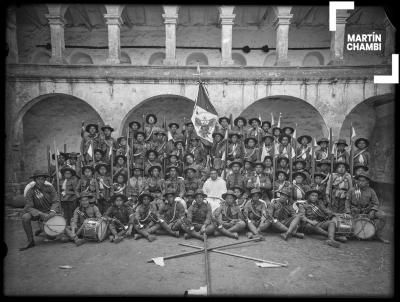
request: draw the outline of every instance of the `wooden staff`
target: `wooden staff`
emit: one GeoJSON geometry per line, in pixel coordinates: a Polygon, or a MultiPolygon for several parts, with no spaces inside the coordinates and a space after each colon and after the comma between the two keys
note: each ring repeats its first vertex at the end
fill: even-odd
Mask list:
{"type": "MultiPolygon", "coordinates": [[[[166,173],[166,147],[168,139],[168,135],[166,132],[166,138],[167,136],[164,147],[162,148],[163,156],[163,163],[162,161],[163,167],[163,174],[165,179],[166,173]]],[[[167,131],[166,120],[165,116],[164,114],[163,121],[163,128],[165,132],[167,131]]]]}
{"type": "Polygon", "coordinates": [[[58,160],[57,151],[55,150],[57,150],[55,138],[54,137],[53,143],[54,141],[54,146],[56,162],[55,166],[56,168],[56,173],[57,189],[57,193],[59,198],[61,198],[60,195],[60,182],[59,177],[58,160]]]}
{"type": "Polygon", "coordinates": [[[64,142],[64,153],[67,153],[67,146],[64,142]]]}
{"type": "MultiPolygon", "coordinates": [[[[294,138],[294,146],[295,160],[297,160],[297,155],[296,157],[297,151],[297,138],[298,137],[294,138]]],[[[297,135],[297,125],[296,123],[294,133],[296,133],[296,137],[297,135]]],[[[293,140],[293,135],[292,138],[291,140],[293,140]]]]}
{"type": "MultiPolygon", "coordinates": [[[[114,189],[113,182],[114,184],[113,177],[113,171],[114,163],[113,165],[114,160],[113,153],[111,153],[110,158],[110,165],[111,173],[110,171],[111,179],[111,183],[110,194],[112,197],[114,193],[114,189]]],[[[128,132],[129,134],[129,131],[128,132]]],[[[129,180],[128,181],[129,183],[129,180]]]]}
{"type": "MultiPolygon", "coordinates": [[[[291,142],[289,142],[288,146],[290,150],[290,156],[288,153],[289,161],[289,176],[290,186],[293,186],[293,177],[292,173],[293,175],[292,162],[293,162],[292,157],[291,151],[292,147],[291,142]]],[[[293,194],[290,194],[290,201],[292,204],[293,200],[293,194]]]]}
{"type": "Polygon", "coordinates": [[[329,186],[330,190],[329,193],[330,191],[329,201],[331,205],[332,203],[332,198],[333,194],[332,193],[333,179],[334,161],[334,155],[332,152],[333,145],[332,128],[330,128],[329,148],[328,153],[328,157],[330,154],[330,163],[331,167],[330,180],[329,186]]]}
{"type": "Polygon", "coordinates": [[[314,182],[315,168],[315,160],[314,156],[315,158],[314,142],[314,138],[312,138],[311,145],[311,153],[312,151],[311,158],[311,175],[312,183],[314,182]]]}
{"type": "Polygon", "coordinates": [[[275,177],[276,167],[275,169],[276,159],[275,154],[273,154],[272,163],[272,198],[274,198],[274,189],[275,177]]]}
{"type": "Polygon", "coordinates": [[[207,238],[206,231],[204,231],[203,237],[204,243],[204,247],[205,265],[206,282],[207,288],[207,295],[210,295],[211,293],[211,287],[209,277],[209,270],[208,257],[207,242],[207,238]]]}
{"type": "Polygon", "coordinates": [[[350,173],[352,182],[354,181],[353,178],[354,161],[353,154],[353,146],[352,131],[353,127],[351,121],[350,130],[350,160],[349,158],[350,173]]]}
{"type": "MultiPolygon", "coordinates": [[[[144,177],[145,173],[145,158],[144,156],[142,163],[142,177],[144,177]]],[[[144,134],[145,132],[145,114],[143,114],[142,117],[142,127],[144,134]]],[[[144,138],[146,135],[145,133],[144,138]]],[[[143,143],[146,144],[146,142],[143,143]]]]}
{"type": "Polygon", "coordinates": [[[129,131],[127,131],[127,192],[130,185],[130,159],[129,161],[130,155],[130,150],[128,141],[129,137],[129,131]]]}
{"type": "Polygon", "coordinates": [[[257,139],[259,152],[258,153],[258,160],[261,161],[261,146],[260,131],[259,131],[260,129],[258,123],[257,126],[257,139]]]}
{"type": "Polygon", "coordinates": [[[46,150],[47,154],[47,164],[49,177],[51,177],[51,166],[50,151],[50,145],[47,145],[47,150],[46,148],[47,152],[46,150]]]}

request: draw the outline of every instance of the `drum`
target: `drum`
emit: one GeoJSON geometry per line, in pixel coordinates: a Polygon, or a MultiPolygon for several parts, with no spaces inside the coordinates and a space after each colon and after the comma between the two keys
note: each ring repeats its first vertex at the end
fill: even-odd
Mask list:
{"type": "Polygon", "coordinates": [[[372,238],[375,234],[376,230],[375,224],[370,220],[368,215],[366,214],[359,214],[354,216],[353,223],[353,231],[354,235],[356,238],[364,240],[372,238]]]}
{"type": "Polygon", "coordinates": [[[336,218],[336,234],[344,236],[349,237],[353,234],[353,222],[351,217],[349,218],[345,218],[343,214],[340,214],[335,216],[336,218]]]}
{"type": "Polygon", "coordinates": [[[44,222],[43,227],[44,232],[49,236],[55,236],[59,235],[63,233],[66,227],[66,221],[64,217],[60,215],[56,215],[44,222]]]}
{"type": "Polygon", "coordinates": [[[108,227],[108,222],[105,220],[101,218],[100,219],[94,218],[87,218],[83,223],[83,237],[86,239],[100,242],[104,240],[106,236],[108,227]]]}

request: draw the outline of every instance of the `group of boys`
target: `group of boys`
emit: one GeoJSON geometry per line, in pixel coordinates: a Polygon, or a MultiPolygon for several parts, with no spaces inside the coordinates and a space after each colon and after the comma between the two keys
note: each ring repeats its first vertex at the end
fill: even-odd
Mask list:
{"type": "MultiPolygon", "coordinates": [[[[61,212],[68,223],[61,241],[73,240],[78,246],[86,241],[81,231],[86,218],[101,218],[107,221],[110,241],[117,243],[131,235],[136,239],[144,237],[153,242],[156,234],[167,234],[178,238],[184,232],[184,237],[203,239],[202,235],[223,235],[237,239],[240,232],[246,231],[249,238],[269,229],[279,232],[284,241],[291,237],[303,238],[305,233],[314,233],[326,236],[326,244],[337,247],[348,239],[338,233],[338,215],[347,218],[360,214],[367,214],[376,227],[376,239],[387,242],[381,235],[385,222],[384,214],[379,210],[380,204],[374,190],[369,187],[369,172],[370,156],[368,150],[369,141],[365,138],[359,138],[354,142],[355,150],[352,159],[346,149],[348,145],[344,139],[338,139],[335,153],[331,154],[331,142],[326,138],[319,139],[315,149],[310,135],[293,136],[295,128],[289,127],[280,128],[258,118],[249,119],[221,117],[212,135],[214,140],[211,146],[197,135],[193,124],[189,122],[181,126],[174,122],[159,128],[155,114],[148,114],[142,123],[135,121],[130,122],[127,134],[116,139],[112,137],[113,128],[109,125],[101,127],[97,124],[82,125],[80,153],[61,153],[55,157],[57,166],[49,166],[49,172],[34,172],[33,181],[26,187],[26,202],[23,226],[28,238],[28,245],[21,250],[35,246],[30,220],[45,221],[61,212]]],[[[44,229],[40,229],[34,235],[39,235],[44,229]]]]}

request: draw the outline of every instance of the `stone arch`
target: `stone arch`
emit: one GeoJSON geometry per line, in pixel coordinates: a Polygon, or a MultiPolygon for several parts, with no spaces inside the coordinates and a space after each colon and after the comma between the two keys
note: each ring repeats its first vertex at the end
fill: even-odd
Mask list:
{"type": "Polygon", "coordinates": [[[120,60],[121,64],[131,64],[131,60],[130,57],[127,53],[123,52],[121,52],[121,58],[120,60]]]}
{"type": "Polygon", "coordinates": [[[209,65],[208,59],[206,55],[204,53],[200,52],[195,52],[190,54],[189,54],[187,58],[186,59],[186,65],[197,65],[197,61],[200,65],[209,65]]]}
{"type": "Polygon", "coordinates": [[[312,51],[312,52],[307,53],[304,58],[302,64],[302,66],[315,66],[324,65],[324,58],[322,54],[320,52],[316,51],[312,51]]]}
{"type": "Polygon", "coordinates": [[[31,63],[36,64],[49,64],[50,58],[51,58],[51,54],[47,51],[41,50],[32,55],[31,63]]]}
{"type": "Polygon", "coordinates": [[[276,61],[277,55],[276,57],[276,52],[272,52],[268,54],[265,58],[263,64],[263,66],[274,66],[274,65],[276,61]]]}
{"type": "Polygon", "coordinates": [[[23,175],[27,177],[36,169],[47,169],[47,161],[46,146],[50,144],[52,152],[54,152],[53,140],[55,137],[58,149],[62,152],[64,143],[67,144],[67,151],[70,152],[74,151],[79,152],[81,139],[80,134],[81,122],[84,121],[87,123],[92,122],[103,124],[103,120],[97,111],[85,101],[72,95],[56,93],[39,96],[27,103],[19,112],[15,124],[14,136],[21,141],[22,150],[24,167],[23,175]]]}
{"type": "Polygon", "coordinates": [[[294,128],[297,122],[297,135],[308,134],[317,139],[327,135],[327,127],[323,118],[317,109],[307,102],[299,98],[285,95],[277,95],[275,96],[271,96],[260,99],[254,102],[243,111],[241,115],[248,119],[252,117],[260,117],[264,121],[266,120],[271,121],[271,112],[273,113],[276,124],[277,123],[280,111],[282,113],[281,120],[281,127],[290,126],[294,128]]]}
{"type": "Polygon", "coordinates": [[[149,59],[149,65],[163,65],[163,62],[165,58],[165,53],[163,52],[156,52],[151,55],[149,59]]]}
{"type": "Polygon", "coordinates": [[[125,116],[119,128],[119,135],[125,134],[129,123],[134,120],[141,122],[142,120],[142,115],[153,113],[158,117],[157,126],[163,126],[163,116],[166,119],[167,125],[171,122],[176,122],[182,126],[185,117],[188,122],[192,115],[194,105],[194,101],[184,96],[171,94],[164,94],[151,97],[142,101],[128,112],[125,116]]]}
{"type": "Polygon", "coordinates": [[[70,64],[80,64],[84,65],[93,64],[93,62],[92,58],[88,54],[81,52],[75,52],[70,58],[70,64]]]}
{"type": "Polygon", "coordinates": [[[388,92],[387,94],[379,95],[366,99],[354,107],[346,116],[340,130],[340,137],[346,138],[348,142],[350,138],[350,125],[352,123],[356,133],[356,138],[361,137],[367,138],[370,142],[369,151],[371,155],[370,172],[372,180],[379,184],[394,184],[394,130],[395,120],[394,111],[394,95],[388,92]]]}
{"type": "Polygon", "coordinates": [[[247,64],[246,58],[241,54],[239,53],[233,53],[232,56],[232,60],[233,60],[235,65],[244,66],[248,65],[247,64]]]}

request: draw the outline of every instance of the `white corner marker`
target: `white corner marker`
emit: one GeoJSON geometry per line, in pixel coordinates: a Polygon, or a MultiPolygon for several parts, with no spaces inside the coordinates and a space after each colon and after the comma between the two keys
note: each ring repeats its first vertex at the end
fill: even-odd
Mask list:
{"type": "Polygon", "coordinates": [[[398,84],[399,82],[399,54],[392,54],[392,75],[375,75],[374,78],[374,84],[398,84]]]}
{"type": "Polygon", "coordinates": [[[345,10],[354,9],[354,1],[329,1],[329,30],[332,31],[336,31],[336,11],[339,10],[345,10]]]}

